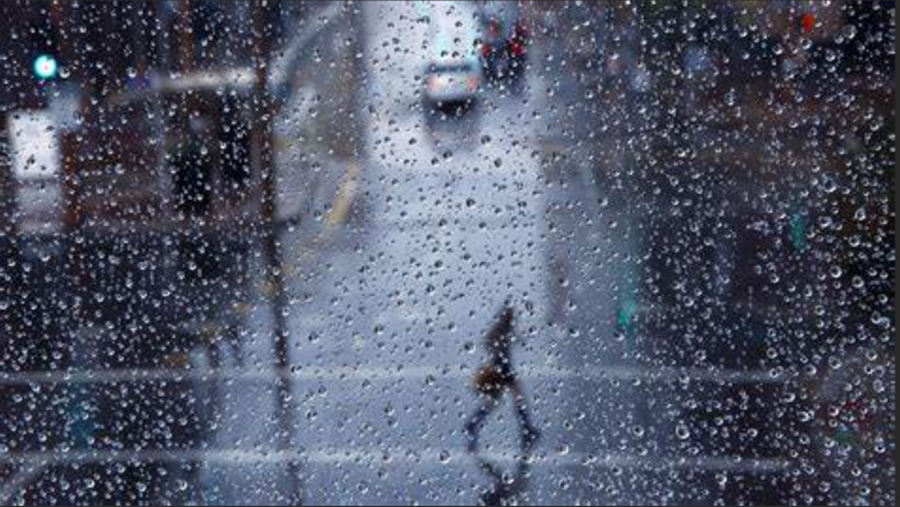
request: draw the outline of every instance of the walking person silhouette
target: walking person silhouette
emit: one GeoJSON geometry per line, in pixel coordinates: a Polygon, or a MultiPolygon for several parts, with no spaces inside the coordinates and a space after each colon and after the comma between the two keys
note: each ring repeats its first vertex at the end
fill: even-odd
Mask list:
{"type": "Polygon", "coordinates": [[[484,345],[489,355],[489,361],[481,367],[475,378],[474,387],[482,399],[482,405],[476,411],[465,426],[465,430],[468,440],[468,449],[470,453],[478,453],[480,432],[485,419],[493,413],[503,400],[504,395],[508,392],[512,393],[516,415],[520,428],[520,447],[523,452],[530,452],[540,437],[540,432],[532,423],[525,394],[513,370],[511,352],[516,341],[515,324],[515,310],[507,303],[501,310],[495,323],[484,337],[484,345]]]}

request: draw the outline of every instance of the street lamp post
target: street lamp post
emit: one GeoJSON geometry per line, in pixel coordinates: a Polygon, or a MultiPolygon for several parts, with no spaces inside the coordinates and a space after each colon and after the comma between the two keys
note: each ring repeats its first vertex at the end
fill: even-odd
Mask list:
{"type": "MultiPolygon", "coordinates": [[[[268,89],[268,57],[271,53],[271,37],[266,34],[271,29],[273,4],[265,0],[255,0],[251,5],[254,71],[253,116],[251,131],[251,165],[253,174],[258,174],[261,188],[261,208],[263,247],[267,265],[267,284],[270,296],[273,321],[274,368],[276,372],[276,407],[279,434],[277,440],[279,450],[289,451],[291,446],[296,445],[294,435],[292,386],[289,369],[289,330],[285,312],[287,305],[282,254],[278,236],[277,211],[277,194],[273,155],[273,101],[268,89]]],[[[293,459],[289,459],[287,469],[292,486],[290,504],[299,505],[302,498],[298,463],[293,459]]]]}
{"type": "MultiPolygon", "coordinates": [[[[0,265],[0,304],[4,307],[0,314],[0,335],[5,335],[0,340],[0,346],[7,348],[11,346],[10,338],[14,326],[13,319],[17,309],[13,307],[17,301],[11,288],[16,286],[17,254],[15,214],[16,200],[9,143],[6,131],[6,117],[0,117],[0,255],[4,260],[0,265]]],[[[12,365],[6,363],[0,358],[0,369],[11,369],[12,365]]]]}

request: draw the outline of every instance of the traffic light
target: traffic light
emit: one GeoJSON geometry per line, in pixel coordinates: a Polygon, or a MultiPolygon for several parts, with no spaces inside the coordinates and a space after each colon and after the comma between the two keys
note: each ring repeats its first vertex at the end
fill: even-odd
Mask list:
{"type": "Polygon", "coordinates": [[[32,69],[35,77],[42,81],[51,80],[57,77],[59,69],[59,64],[54,56],[47,54],[40,54],[33,61],[32,69]]]}
{"type": "Polygon", "coordinates": [[[804,34],[808,34],[812,33],[816,26],[817,22],[816,16],[812,13],[808,12],[802,15],[800,19],[801,28],[804,34]]]}

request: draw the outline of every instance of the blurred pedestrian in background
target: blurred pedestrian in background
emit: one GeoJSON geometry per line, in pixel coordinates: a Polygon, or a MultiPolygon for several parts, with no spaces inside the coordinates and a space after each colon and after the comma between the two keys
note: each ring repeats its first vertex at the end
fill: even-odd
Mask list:
{"type": "Polygon", "coordinates": [[[484,345],[489,355],[489,360],[477,373],[474,382],[474,387],[482,399],[482,404],[467,423],[465,429],[468,440],[468,450],[472,453],[478,452],[480,431],[485,420],[500,404],[507,391],[512,394],[517,418],[520,426],[520,447],[523,452],[530,452],[540,437],[538,429],[532,424],[526,397],[520,383],[516,377],[512,365],[512,347],[516,342],[514,309],[507,302],[498,315],[495,323],[485,336],[484,345]]]}

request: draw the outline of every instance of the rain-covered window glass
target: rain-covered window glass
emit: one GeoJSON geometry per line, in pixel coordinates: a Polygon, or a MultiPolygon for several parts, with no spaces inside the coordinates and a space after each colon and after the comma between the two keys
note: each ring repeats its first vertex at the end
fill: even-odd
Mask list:
{"type": "Polygon", "coordinates": [[[428,1],[386,2],[13,0],[0,2],[0,504],[894,504],[895,500],[895,115],[895,5],[885,1],[428,1]]]}

